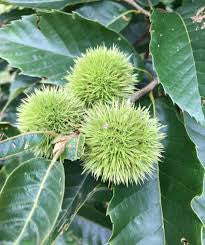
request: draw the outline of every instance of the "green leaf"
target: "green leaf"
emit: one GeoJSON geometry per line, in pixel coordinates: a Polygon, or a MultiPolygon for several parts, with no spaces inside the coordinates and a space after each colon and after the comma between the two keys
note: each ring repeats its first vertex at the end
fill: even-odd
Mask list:
{"type": "Polygon", "coordinates": [[[99,0],[5,0],[9,3],[17,5],[22,6],[33,8],[37,8],[54,9],[60,9],[66,6],[78,4],[88,2],[97,1],[99,0]]]}
{"type": "Polygon", "coordinates": [[[136,0],[136,1],[145,6],[150,6],[151,3],[151,6],[157,5],[160,1],[161,0],[151,0],[153,1],[145,0],[136,0]]]}
{"type": "Polygon", "coordinates": [[[4,159],[15,155],[29,150],[38,145],[42,143],[42,142],[45,138],[45,134],[43,133],[39,133],[35,132],[37,133],[31,133],[23,134],[10,138],[0,142],[0,159],[4,159]]]}
{"type": "Polygon", "coordinates": [[[192,207],[197,215],[200,219],[204,226],[205,226],[205,181],[204,179],[203,191],[201,195],[196,197],[192,200],[192,204],[191,202],[192,207]]]}
{"type": "Polygon", "coordinates": [[[205,23],[203,17],[202,19],[198,21],[197,18],[204,15],[205,13],[203,9],[205,5],[204,4],[204,0],[198,0],[196,1],[185,5],[177,11],[181,14],[181,15],[186,25],[188,33],[190,37],[195,63],[198,80],[199,85],[199,89],[201,96],[205,96],[205,69],[204,65],[205,61],[205,47],[204,43],[205,37],[205,23]],[[202,12],[199,11],[202,10],[202,12]]]}
{"type": "Polygon", "coordinates": [[[203,245],[205,244],[205,228],[203,228],[203,245]]]}
{"type": "Polygon", "coordinates": [[[28,88],[34,85],[39,79],[32,77],[21,75],[17,75],[14,80],[11,84],[10,88],[9,101],[11,101],[13,100],[24,91],[28,88]]]}
{"type": "Polygon", "coordinates": [[[48,236],[53,228],[61,208],[64,191],[64,183],[65,179],[64,175],[64,171],[62,163],[48,160],[41,158],[35,158],[23,163],[16,168],[11,173],[4,184],[0,194],[0,235],[2,244],[28,244],[32,245],[39,244],[43,244],[43,242],[48,236]]]}
{"type": "Polygon", "coordinates": [[[161,82],[165,90],[176,104],[183,110],[187,112],[199,122],[203,122],[204,118],[201,106],[201,100],[198,87],[199,79],[197,72],[198,66],[196,68],[192,45],[189,34],[187,31],[187,27],[181,16],[178,14],[173,12],[169,13],[158,10],[154,10],[151,16],[151,42],[150,47],[153,58],[153,64],[160,82],[161,82]]]}
{"type": "Polygon", "coordinates": [[[64,243],[60,242],[63,240],[66,242],[64,244],[69,244],[69,245],[73,244],[77,240],[79,245],[81,244],[98,245],[102,245],[107,244],[109,238],[111,234],[110,226],[110,222],[108,218],[104,214],[100,212],[95,208],[91,206],[87,205],[84,205],[79,211],[77,215],[76,215],[67,232],[63,234],[63,238],[59,236],[59,238],[56,243],[56,245],[60,245],[64,243]]]}
{"type": "Polygon", "coordinates": [[[175,1],[176,0],[162,0],[159,2],[161,2],[166,5],[167,4],[168,5],[175,1]]]}
{"type": "Polygon", "coordinates": [[[127,187],[121,186],[114,188],[114,196],[108,208],[108,213],[111,217],[113,224],[113,234],[109,244],[113,245],[136,244],[145,245],[150,244],[154,245],[175,244],[181,244],[181,239],[186,238],[190,244],[202,244],[201,238],[202,236],[202,224],[191,207],[191,202],[194,197],[202,192],[203,180],[204,172],[202,167],[197,158],[194,145],[190,140],[186,133],[184,126],[177,118],[175,108],[169,103],[162,99],[158,99],[156,103],[156,108],[157,116],[162,124],[167,126],[163,129],[167,135],[163,142],[165,149],[163,162],[159,164],[159,179],[157,173],[153,174],[152,178],[148,177],[146,181],[140,185],[135,185],[127,187]]]}
{"type": "Polygon", "coordinates": [[[0,40],[1,44],[0,49],[0,56],[7,60],[11,65],[20,69],[27,75],[41,77],[45,77],[52,81],[56,81],[60,84],[65,84],[64,76],[73,64],[75,58],[83,53],[88,48],[104,44],[107,46],[117,45],[121,49],[131,55],[132,62],[137,66],[139,65],[140,59],[130,44],[123,37],[116,33],[95,22],[83,18],[76,14],[70,14],[54,11],[50,13],[46,12],[39,12],[38,15],[27,16],[23,16],[21,20],[12,22],[12,24],[0,29],[0,40]]]}
{"type": "Polygon", "coordinates": [[[103,186],[100,186],[96,192],[87,200],[87,204],[92,205],[98,206],[101,210],[106,208],[112,197],[112,190],[107,187],[106,185],[101,185],[103,186]]]}
{"type": "MultiPolygon", "coordinates": [[[[188,134],[190,138],[196,146],[198,157],[203,166],[205,167],[205,126],[203,126],[196,122],[196,120],[191,117],[186,113],[184,113],[184,120],[186,129],[188,134]]],[[[204,110],[205,112],[205,108],[204,106],[204,110]]]]}
{"type": "Polygon", "coordinates": [[[153,178],[146,181],[140,185],[132,185],[128,187],[123,186],[115,187],[114,192],[113,198],[110,203],[107,213],[110,215],[113,226],[113,233],[109,243],[111,245],[120,244],[118,245],[131,244],[136,244],[145,245],[150,244],[155,245],[159,245],[163,244],[164,238],[163,224],[162,219],[160,203],[160,195],[158,179],[158,175],[156,172],[153,176],[153,178]]]}
{"type": "MultiPolygon", "coordinates": [[[[203,126],[198,123],[192,118],[187,114],[185,112],[184,116],[185,126],[188,134],[191,140],[195,143],[198,157],[200,161],[204,168],[205,168],[205,126],[203,126]]],[[[195,197],[192,202],[192,206],[194,210],[205,226],[205,179],[204,177],[203,192],[200,196],[195,197]]]]}
{"type": "Polygon", "coordinates": [[[30,15],[35,13],[35,11],[31,9],[24,9],[16,8],[12,8],[9,12],[7,11],[1,14],[0,16],[0,20],[4,25],[14,20],[20,19],[22,15],[30,15]]]}
{"type": "Polygon", "coordinates": [[[33,154],[29,152],[24,152],[8,159],[4,160],[3,163],[4,166],[1,168],[0,173],[0,192],[6,180],[9,176],[13,170],[21,164],[22,164],[26,161],[30,159],[34,158],[33,154]],[[5,160],[6,162],[5,164],[4,162],[5,160]]]}
{"type": "Polygon", "coordinates": [[[123,29],[128,25],[131,18],[131,15],[129,10],[124,6],[122,4],[111,1],[102,1],[100,2],[93,3],[89,4],[86,4],[77,10],[78,13],[83,16],[91,20],[96,21],[114,31],[119,32],[123,29]]]}
{"type": "Polygon", "coordinates": [[[51,244],[51,240],[52,241],[62,232],[66,231],[77,213],[82,206],[89,197],[96,191],[99,184],[98,182],[94,180],[94,178],[88,175],[84,174],[82,176],[82,168],[79,164],[79,162],[74,162],[66,161],[64,165],[65,169],[65,180],[66,178],[65,187],[65,191],[64,198],[62,206],[62,210],[59,216],[52,234],[46,244],[51,244]]]}
{"type": "Polygon", "coordinates": [[[0,122],[0,140],[10,137],[17,135],[20,133],[17,127],[16,127],[8,122],[0,122]]]}
{"type": "Polygon", "coordinates": [[[7,107],[11,104],[11,102],[15,99],[23,92],[27,89],[32,87],[39,79],[38,78],[28,77],[30,76],[18,75],[18,73],[13,81],[11,81],[10,91],[8,99],[1,113],[5,111],[7,107]]]}
{"type": "Polygon", "coordinates": [[[183,123],[177,118],[175,109],[171,103],[167,103],[165,99],[157,100],[157,106],[156,110],[158,118],[163,125],[167,125],[165,129],[164,129],[167,136],[164,141],[165,150],[164,151],[164,161],[159,164],[159,173],[161,192],[162,211],[163,211],[165,234],[167,244],[179,244],[182,237],[186,238],[190,244],[202,244],[201,238],[202,236],[202,224],[191,207],[191,202],[194,197],[202,193],[203,185],[204,170],[198,160],[194,145],[189,138],[187,134],[183,123]]]}
{"type": "Polygon", "coordinates": [[[76,160],[80,159],[84,152],[85,136],[81,134],[79,134],[75,137],[73,137],[67,142],[63,156],[64,158],[72,161],[76,161],[76,160]]]}

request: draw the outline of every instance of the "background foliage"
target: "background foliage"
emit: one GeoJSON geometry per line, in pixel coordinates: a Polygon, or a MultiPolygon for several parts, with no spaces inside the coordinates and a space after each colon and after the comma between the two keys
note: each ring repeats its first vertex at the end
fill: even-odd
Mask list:
{"type": "Polygon", "coordinates": [[[203,228],[205,224],[205,180],[204,176],[205,158],[205,121],[204,117],[205,89],[205,0],[99,0],[8,0],[0,2],[0,146],[0,244],[51,244],[62,245],[69,244],[98,245],[108,243],[114,245],[145,245],[149,244],[156,245],[166,244],[199,245],[205,244],[203,237],[203,228]],[[114,44],[129,55],[139,79],[138,90],[146,87],[151,82],[158,80],[159,84],[135,102],[137,105],[147,106],[165,127],[163,130],[167,136],[163,141],[164,147],[163,161],[156,165],[155,173],[140,185],[120,186],[109,186],[98,181],[89,175],[81,174],[82,170],[81,163],[78,159],[81,150],[76,142],[81,140],[81,147],[85,139],[71,140],[72,153],[66,147],[64,163],[35,157],[29,150],[40,144],[45,136],[45,132],[34,132],[27,134],[20,134],[16,122],[16,110],[22,98],[37,88],[44,86],[64,86],[66,82],[64,78],[74,63],[74,59],[90,47],[95,47],[103,44],[110,48],[114,44]]]}

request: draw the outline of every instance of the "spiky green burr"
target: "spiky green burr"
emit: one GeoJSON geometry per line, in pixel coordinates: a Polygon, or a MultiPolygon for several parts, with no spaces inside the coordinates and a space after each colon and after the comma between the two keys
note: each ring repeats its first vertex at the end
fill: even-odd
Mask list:
{"type": "Polygon", "coordinates": [[[75,60],[75,64],[67,78],[69,82],[67,86],[70,91],[72,92],[84,102],[87,107],[91,107],[94,103],[99,102],[105,103],[110,101],[114,98],[122,99],[127,98],[133,93],[134,87],[137,81],[133,66],[130,62],[128,56],[115,47],[111,48],[108,48],[104,46],[102,46],[92,49],[93,48],[88,49],[85,54],[75,60]]]}
{"type": "Polygon", "coordinates": [[[165,136],[160,131],[161,126],[158,122],[156,118],[151,118],[147,109],[139,107],[136,109],[125,102],[112,102],[112,105],[104,105],[100,103],[94,106],[92,109],[88,110],[82,130],[86,137],[86,144],[84,162],[84,171],[90,173],[98,179],[101,177],[102,181],[107,181],[110,183],[119,184],[138,183],[144,180],[146,176],[151,174],[154,168],[154,164],[160,160],[163,147],[160,141],[165,136]]]}
{"type": "MultiPolygon", "coordinates": [[[[66,93],[63,89],[45,87],[41,90],[36,89],[35,92],[22,101],[22,103],[18,109],[18,125],[21,132],[45,131],[49,131],[64,135],[69,134],[79,128],[81,122],[83,117],[84,111],[84,103],[74,96],[74,95],[66,93]]],[[[39,147],[35,149],[37,154],[49,156],[51,153],[52,146],[51,143],[52,137],[48,137],[44,143],[39,147]]]]}

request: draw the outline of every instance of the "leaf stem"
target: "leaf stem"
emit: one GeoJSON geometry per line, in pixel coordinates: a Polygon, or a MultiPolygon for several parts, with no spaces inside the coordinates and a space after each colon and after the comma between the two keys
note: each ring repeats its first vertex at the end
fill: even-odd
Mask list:
{"type": "Polygon", "coordinates": [[[155,118],[156,116],[156,112],[155,103],[155,99],[153,95],[153,93],[151,90],[149,93],[149,97],[151,101],[153,108],[153,114],[155,118]]]}
{"type": "Polygon", "coordinates": [[[146,86],[140,90],[137,91],[131,95],[130,99],[129,99],[131,103],[133,103],[146,94],[150,92],[155,88],[158,83],[158,81],[156,78],[153,80],[146,86]]]}
{"type": "Polygon", "coordinates": [[[143,8],[133,0],[124,0],[124,2],[129,3],[127,4],[131,5],[136,9],[146,16],[150,17],[150,12],[146,10],[143,8]]]}

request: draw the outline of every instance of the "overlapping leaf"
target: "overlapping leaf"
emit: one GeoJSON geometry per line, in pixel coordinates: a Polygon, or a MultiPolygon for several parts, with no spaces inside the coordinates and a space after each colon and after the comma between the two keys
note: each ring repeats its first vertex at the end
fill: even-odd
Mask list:
{"type": "Polygon", "coordinates": [[[197,76],[198,78],[199,89],[201,96],[205,96],[205,70],[204,66],[205,60],[205,47],[204,43],[205,37],[205,21],[203,17],[204,16],[205,18],[205,2],[202,0],[198,0],[193,3],[184,5],[184,6],[179,9],[178,11],[182,17],[187,29],[188,34],[190,37],[193,54],[195,62],[197,76]]]}
{"type": "Polygon", "coordinates": [[[87,4],[78,9],[77,12],[81,15],[87,18],[98,22],[112,30],[119,32],[123,29],[128,25],[131,18],[131,15],[127,8],[121,4],[113,1],[99,1],[101,2],[96,2],[89,4],[87,4]]]}
{"type": "Polygon", "coordinates": [[[113,225],[113,233],[109,244],[113,245],[136,244],[145,245],[149,244],[156,245],[164,245],[164,231],[160,203],[160,195],[158,179],[158,175],[156,172],[152,179],[147,180],[141,185],[135,185],[127,187],[122,186],[114,188],[114,195],[108,208],[108,214],[110,215],[113,225]]]}
{"type": "MultiPolygon", "coordinates": [[[[192,141],[195,143],[198,156],[199,159],[204,168],[205,168],[205,126],[203,126],[198,123],[192,118],[189,115],[185,114],[184,117],[185,124],[187,132],[192,141]]],[[[202,195],[194,198],[192,202],[192,206],[196,213],[199,217],[205,226],[205,180],[204,178],[204,182],[203,186],[204,186],[202,195]]]]}
{"type": "Polygon", "coordinates": [[[0,56],[9,61],[12,66],[19,68],[27,75],[47,78],[52,81],[57,81],[59,85],[64,83],[63,80],[68,71],[73,64],[75,58],[83,53],[88,47],[95,47],[103,44],[107,46],[111,46],[116,45],[125,52],[133,56],[131,58],[136,67],[139,63],[139,58],[132,47],[123,37],[116,33],[95,22],[83,18],[76,14],[69,14],[55,11],[50,13],[46,12],[41,12],[36,15],[22,17],[22,20],[12,22],[12,24],[0,29],[0,40],[1,44],[0,49],[0,56]]]}
{"type": "Polygon", "coordinates": [[[174,244],[180,244],[183,237],[191,244],[202,245],[202,224],[194,212],[191,207],[191,200],[202,192],[204,171],[197,158],[194,145],[190,140],[186,133],[184,126],[178,119],[173,105],[160,98],[157,102],[157,115],[160,121],[164,125],[168,125],[164,129],[167,135],[164,141],[165,150],[163,162],[159,164],[159,186],[156,174],[141,185],[125,187],[119,187],[115,188],[114,196],[109,207],[108,212],[114,224],[114,228],[112,237],[110,241],[111,244],[137,244],[144,245],[151,244],[155,245],[174,244]]]}
{"type": "Polygon", "coordinates": [[[94,180],[91,176],[87,175],[82,175],[82,169],[78,162],[74,162],[66,161],[64,165],[65,169],[65,177],[66,181],[65,186],[65,191],[64,198],[62,206],[62,210],[59,216],[52,234],[51,235],[46,244],[50,244],[60,233],[67,230],[70,224],[74,218],[78,211],[88,198],[97,190],[97,186],[100,184],[94,180]]]}
{"type": "Polygon", "coordinates": [[[28,88],[32,86],[37,83],[38,80],[39,82],[39,79],[27,76],[21,75],[17,75],[14,80],[11,84],[10,88],[9,101],[11,101],[17,97],[20,94],[28,88]]]}
{"type": "Polygon", "coordinates": [[[204,117],[201,106],[201,100],[198,87],[198,83],[200,83],[200,77],[198,77],[200,67],[196,65],[196,61],[193,52],[193,45],[190,39],[190,35],[187,31],[187,27],[181,16],[173,12],[169,13],[158,10],[154,10],[151,17],[152,26],[151,27],[151,33],[152,37],[150,46],[153,59],[153,64],[158,76],[159,80],[162,84],[165,90],[176,104],[183,110],[187,112],[198,121],[202,123],[204,119],[204,117]]]}
{"type": "Polygon", "coordinates": [[[63,167],[62,163],[59,163],[41,158],[34,158],[36,159],[31,159],[21,164],[10,173],[5,182],[1,190],[0,195],[0,240],[2,244],[23,244],[28,243],[32,245],[39,244],[43,244],[44,241],[48,236],[53,228],[61,208],[64,191],[64,182],[65,180],[63,167]]]}
{"type": "Polygon", "coordinates": [[[166,243],[171,244],[180,244],[181,239],[185,238],[189,244],[202,244],[201,238],[202,236],[202,224],[191,208],[191,202],[194,197],[202,193],[203,183],[204,171],[197,157],[194,144],[190,140],[183,124],[177,117],[174,107],[164,99],[165,100],[158,100],[157,107],[157,115],[160,121],[163,125],[167,125],[165,129],[167,136],[164,141],[165,149],[163,162],[159,166],[159,173],[161,192],[161,198],[164,221],[166,243]]]}
{"type": "MultiPolygon", "coordinates": [[[[201,125],[200,124],[196,122],[196,120],[192,118],[186,113],[184,113],[184,117],[185,125],[187,132],[190,138],[194,143],[196,146],[198,157],[203,166],[205,167],[205,126],[201,125]]],[[[204,110],[205,112],[205,107],[204,110]]]]}
{"type": "Polygon", "coordinates": [[[63,237],[64,238],[60,237],[56,244],[56,245],[71,244],[76,244],[78,240],[79,244],[100,245],[106,245],[111,234],[110,225],[109,227],[109,222],[107,222],[108,217],[106,217],[103,213],[99,212],[96,208],[86,205],[85,205],[79,210],[78,214],[75,217],[68,230],[63,236],[63,237]],[[61,242],[62,240],[66,243],[61,242]]]}

